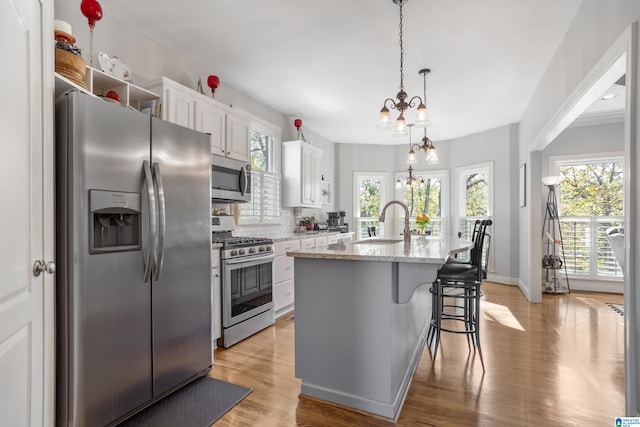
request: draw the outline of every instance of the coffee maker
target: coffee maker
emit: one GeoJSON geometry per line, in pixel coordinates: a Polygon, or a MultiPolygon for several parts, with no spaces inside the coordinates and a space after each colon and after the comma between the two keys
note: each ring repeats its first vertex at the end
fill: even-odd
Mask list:
{"type": "Polygon", "coordinates": [[[327,212],[328,216],[328,231],[338,231],[344,233],[348,232],[348,224],[344,223],[344,218],[346,215],[345,211],[339,211],[335,212],[327,212]]]}

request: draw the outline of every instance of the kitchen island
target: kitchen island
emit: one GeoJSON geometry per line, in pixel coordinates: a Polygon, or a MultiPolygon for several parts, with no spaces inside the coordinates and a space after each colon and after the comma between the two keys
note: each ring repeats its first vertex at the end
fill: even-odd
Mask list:
{"type": "Polygon", "coordinates": [[[296,376],[302,379],[301,394],[361,410],[395,420],[399,414],[414,372],[421,355],[428,329],[431,310],[430,284],[435,280],[438,270],[451,254],[472,248],[472,242],[455,238],[427,238],[415,236],[410,242],[377,238],[288,252],[295,260],[296,325],[295,330],[296,376]]]}

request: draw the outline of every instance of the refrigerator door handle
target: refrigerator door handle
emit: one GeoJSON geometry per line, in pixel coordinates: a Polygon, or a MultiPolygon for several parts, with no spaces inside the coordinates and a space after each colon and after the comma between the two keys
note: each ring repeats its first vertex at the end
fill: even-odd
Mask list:
{"type": "Polygon", "coordinates": [[[247,172],[245,169],[245,167],[241,167],[241,168],[240,172],[242,181],[240,188],[241,196],[244,197],[248,186],[248,177],[247,172]]]}
{"type": "Polygon", "coordinates": [[[156,185],[158,198],[158,216],[159,220],[158,229],[158,253],[156,261],[156,266],[154,274],[154,281],[158,281],[159,279],[163,264],[164,252],[164,246],[166,226],[166,210],[164,190],[160,168],[159,164],[156,161],[153,165],[153,174],[156,185]]]}
{"type": "Polygon", "coordinates": [[[149,226],[148,251],[145,263],[143,280],[145,283],[151,279],[151,272],[153,267],[152,263],[153,261],[152,254],[155,250],[155,237],[157,226],[156,221],[157,215],[154,185],[149,162],[146,159],[143,163],[143,171],[148,192],[149,214],[149,226]]]}

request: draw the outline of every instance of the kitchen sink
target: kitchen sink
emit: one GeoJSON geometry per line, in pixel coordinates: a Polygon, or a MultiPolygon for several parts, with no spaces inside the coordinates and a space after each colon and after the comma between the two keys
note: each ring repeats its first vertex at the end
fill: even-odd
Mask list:
{"type": "Polygon", "coordinates": [[[352,244],[363,244],[376,245],[393,244],[398,243],[404,241],[401,239],[382,239],[372,238],[374,239],[369,239],[361,240],[356,242],[352,242],[352,244]]]}

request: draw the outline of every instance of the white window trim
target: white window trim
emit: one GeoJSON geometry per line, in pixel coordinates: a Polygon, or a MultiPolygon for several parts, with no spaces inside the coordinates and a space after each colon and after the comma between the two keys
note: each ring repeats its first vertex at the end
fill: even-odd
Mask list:
{"type": "MultiPolygon", "coordinates": [[[[564,166],[588,164],[588,163],[619,162],[625,164],[625,157],[623,151],[614,151],[610,152],[586,153],[549,156],[549,173],[552,175],[560,175],[560,167],[564,166]]],[[[615,282],[623,282],[625,278],[621,277],[599,275],[597,268],[593,271],[595,263],[597,262],[597,248],[592,246],[590,254],[590,270],[589,275],[578,274],[574,273],[569,273],[569,278],[573,280],[583,280],[587,281],[592,280],[604,282],[608,281],[615,282]]],[[[559,201],[560,196],[559,189],[557,196],[559,201]]],[[[626,184],[623,180],[623,186],[626,184]]]]}
{"type": "Polygon", "coordinates": [[[593,153],[587,153],[571,155],[559,155],[549,156],[549,172],[554,175],[559,175],[559,167],[562,166],[589,163],[591,162],[596,163],[600,163],[603,161],[619,161],[624,163],[624,152],[620,151],[613,152],[593,153]]]}
{"type": "MultiPolygon", "coordinates": [[[[494,178],[494,166],[493,162],[484,162],[460,167],[456,168],[456,175],[457,195],[458,205],[455,209],[456,214],[455,221],[452,226],[458,227],[460,223],[461,218],[467,218],[466,213],[466,206],[465,175],[476,172],[488,171],[488,202],[486,218],[493,218],[494,210],[494,189],[495,185],[494,178]]],[[[492,241],[489,252],[489,261],[488,268],[489,272],[494,272],[493,256],[495,249],[495,245],[492,241]]],[[[496,230],[493,226],[491,230],[496,230]]],[[[492,235],[492,240],[496,237],[492,235]]]]}
{"type": "Polygon", "coordinates": [[[264,133],[270,133],[273,137],[273,150],[272,163],[268,172],[281,173],[281,167],[280,161],[281,157],[281,129],[275,125],[250,114],[250,122],[249,129],[252,130],[264,133]]]}
{"type": "Polygon", "coordinates": [[[464,176],[470,173],[488,171],[488,178],[489,182],[488,189],[488,198],[487,217],[493,217],[494,207],[494,167],[493,162],[485,162],[483,163],[474,164],[456,168],[456,178],[458,198],[458,202],[456,220],[456,224],[460,222],[460,218],[465,217],[466,200],[465,183],[464,176]]]}
{"type": "Polygon", "coordinates": [[[353,171],[353,228],[355,240],[359,240],[359,224],[358,220],[360,219],[359,190],[359,183],[362,178],[381,178],[382,182],[380,193],[380,211],[387,202],[387,192],[390,174],[386,172],[371,172],[353,171]]]}

